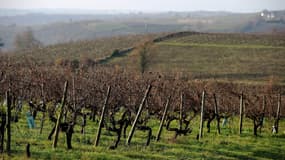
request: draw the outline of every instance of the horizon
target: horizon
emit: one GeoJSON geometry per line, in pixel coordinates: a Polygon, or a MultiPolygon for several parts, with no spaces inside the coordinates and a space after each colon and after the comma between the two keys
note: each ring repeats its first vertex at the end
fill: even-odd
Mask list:
{"type": "Polygon", "coordinates": [[[254,11],[250,11],[246,12],[238,11],[218,10],[175,10],[161,10],[163,11],[157,10],[138,10],[126,9],[122,10],[118,9],[93,9],[75,8],[22,8],[1,8],[0,6],[0,10],[5,10],[10,11],[8,10],[23,11],[28,11],[37,13],[40,12],[50,12],[54,11],[58,13],[68,11],[69,13],[80,12],[88,13],[97,12],[103,13],[101,12],[127,13],[163,13],[172,12],[176,13],[191,12],[216,12],[235,13],[250,13],[257,13],[265,10],[270,11],[285,11],[285,9],[269,9],[265,8],[260,10],[254,11]]]}
{"type": "Polygon", "coordinates": [[[119,1],[113,0],[102,1],[96,0],[95,1],[85,0],[78,1],[74,0],[63,0],[59,1],[49,0],[26,0],[20,2],[16,0],[2,0],[0,3],[0,9],[23,10],[50,10],[50,11],[54,10],[75,11],[73,10],[84,11],[97,11],[101,12],[103,11],[126,12],[187,12],[205,11],[222,12],[245,13],[252,13],[261,11],[265,9],[270,10],[285,10],[285,1],[279,0],[253,0],[249,1],[243,0],[222,0],[214,2],[210,0],[200,0],[199,2],[191,0],[179,0],[175,1],[169,0],[164,0],[163,2],[160,0],[153,2],[150,0],[141,1],[143,0],[123,0],[119,1]]]}

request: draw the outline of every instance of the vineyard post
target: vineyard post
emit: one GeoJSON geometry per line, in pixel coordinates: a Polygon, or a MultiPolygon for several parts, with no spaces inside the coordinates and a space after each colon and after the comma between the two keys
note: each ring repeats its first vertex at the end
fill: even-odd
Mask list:
{"type": "Polygon", "coordinates": [[[101,133],[101,131],[103,124],[104,119],[108,101],[110,94],[111,87],[109,86],[107,90],[107,95],[104,102],[101,113],[101,117],[99,123],[97,134],[95,141],[95,142],[94,146],[98,146],[101,133]]]}
{"type": "MultiPolygon", "coordinates": [[[[43,126],[44,126],[45,114],[46,111],[44,109],[43,114],[41,120],[40,130],[40,134],[42,134],[43,126]]],[[[43,99],[42,98],[43,104],[44,107],[45,105],[44,90],[44,84],[42,81],[41,86],[41,95],[43,99]]]]}
{"type": "Polygon", "coordinates": [[[92,117],[92,122],[95,122],[95,118],[96,110],[94,105],[92,105],[92,114],[91,119],[92,117]]]}
{"type": "Polygon", "coordinates": [[[281,99],[281,94],[279,94],[278,97],[277,110],[275,124],[276,133],[278,133],[279,123],[280,117],[280,113],[281,99]]]}
{"type": "Polygon", "coordinates": [[[263,123],[265,115],[266,99],[265,101],[266,98],[264,94],[263,96],[262,103],[262,116],[261,120],[260,133],[261,133],[263,127],[263,123]]]}
{"type": "Polygon", "coordinates": [[[201,107],[201,111],[200,124],[199,133],[199,137],[198,137],[200,141],[203,135],[203,120],[204,112],[205,98],[205,91],[203,91],[202,96],[201,107]]]}
{"type": "Polygon", "coordinates": [[[162,131],[163,125],[167,115],[169,104],[171,96],[169,96],[166,103],[162,118],[160,124],[160,126],[157,134],[156,141],[159,141],[160,140],[160,136],[162,131]]]}
{"type": "Polygon", "coordinates": [[[27,158],[30,158],[31,157],[30,148],[30,144],[29,142],[26,146],[26,154],[27,158]]]}
{"type": "Polygon", "coordinates": [[[183,94],[181,91],[180,100],[180,109],[179,122],[179,126],[180,130],[182,130],[182,126],[183,116],[183,94]]]}
{"type": "MultiPolygon", "coordinates": [[[[76,111],[77,112],[76,102],[76,98],[75,85],[75,74],[73,74],[72,83],[72,99],[73,103],[72,101],[73,105],[73,111],[74,109],[73,116],[73,120],[72,120],[75,125],[77,117],[76,111]]],[[[67,109],[65,112],[65,118],[66,120],[67,113],[67,109]]]]}
{"type": "Polygon", "coordinates": [[[75,92],[75,75],[73,75],[72,84],[72,94],[73,106],[75,113],[77,109],[76,106],[76,99],[75,95],[76,97],[75,92]]]}
{"type": "MultiPolygon", "coordinates": [[[[2,135],[0,143],[0,153],[3,153],[4,149],[4,142],[5,132],[5,128],[1,127],[0,133],[1,132],[0,134],[2,135]]],[[[2,114],[1,115],[1,124],[2,126],[6,126],[6,114],[4,113],[2,114]]]]}
{"type": "Polygon", "coordinates": [[[243,108],[244,110],[243,106],[243,102],[244,104],[243,99],[243,92],[240,97],[240,114],[239,129],[239,134],[242,134],[242,130],[243,120],[243,108]]]}
{"type": "Polygon", "coordinates": [[[142,112],[142,110],[144,106],[146,99],[147,98],[152,86],[150,85],[148,85],[148,87],[145,93],[141,103],[140,104],[138,112],[132,126],[127,139],[126,144],[129,145],[131,141],[132,137],[134,133],[137,122],[142,112]]]}
{"type": "Polygon", "coordinates": [[[218,106],[216,95],[217,94],[213,94],[215,106],[215,115],[217,122],[217,129],[219,135],[220,133],[220,120],[218,106]]]}
{"type": "Polygon", "coordinates": [[[11,149],[11,100],[10,91],[7,91],[6,94],[7,110],[7,127],[6,125],[7,131],[7,140],[6,149],[8,154],[10,153],[11,149]]]}
{"type": "Polygon", "coordinates": [[[42,132],[44,125],[45,116],[45,112],[44,111],[41,119],[40,133],[41,135],[42,133],[42,132]]]}
{"type": "Polygon", "coordinates": [[[62,116],[64,110],[65,100],[66,102],[67,91],[68,85],[68,81],[66,81],[64,85],[64,90],[61,104],[60,113],[58,116],[57,123],[56,121],[55,135],[53,143],[53,148],[55,149],[57,146],[58,137],[59,133],[59,129],[62,116]]]}

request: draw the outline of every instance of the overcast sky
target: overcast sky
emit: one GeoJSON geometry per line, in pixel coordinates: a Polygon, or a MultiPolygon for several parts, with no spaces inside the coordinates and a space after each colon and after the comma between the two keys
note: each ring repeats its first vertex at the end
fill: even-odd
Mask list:
{"type": "Polygon", "coordinates": [[[259,11],[263,9],[276,10],[281,10],[285,9],[285,0],[0,0],[0,8],[7,8],[28,9],[51,8],[79,9],[109,10],[125,10],[148,11],[195,11],[199,10],[220,11],[245,12],[254,12],[259,11]]]}

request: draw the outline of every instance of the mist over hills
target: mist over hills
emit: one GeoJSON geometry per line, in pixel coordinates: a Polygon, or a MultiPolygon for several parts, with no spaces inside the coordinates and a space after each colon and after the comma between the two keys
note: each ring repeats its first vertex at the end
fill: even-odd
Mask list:
{"type": "Polygon", "coordinates": [[[121,35],[131,35],[149,33],[187,31],[211,32],[236,33],[249,33],[256,32],[269,33],[283,31],[285,30],[285,11],[273,11],[276,17],[271,21],[261,16],[261,12],[255,13],[235,13],[219,11],[221,12],[198,11],[194,12],[150,12],[146,13],[137,11],[105,11],[83,10],[62,10],[58,9],[48,10],[43,9],[33,10],[26,10],[0,9],[0,37],[5,44],[2,50],[6,51],[14,49],[14,40],[16,35],[27,30],[32,30],[36,39],[40,41],[43,45],[48,45],[60,43],[65,43],[70,41],[87,40],[91,40],[105,37],[109,37],[121,35]]]}

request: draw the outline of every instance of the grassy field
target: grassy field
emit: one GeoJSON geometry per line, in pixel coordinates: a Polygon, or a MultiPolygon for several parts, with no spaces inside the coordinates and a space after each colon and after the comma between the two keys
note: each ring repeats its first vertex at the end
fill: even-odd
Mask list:
{"type": "MultiPolygon", "coordinates": [[[[285,83],[285,77],[284,73],[285,67],[285,46],[284,48],[285,40],[284,36],[240,34],[207,34],[198,34],[174,38],[154,44],[154,45],[148,54],[148,60],[147,71],[170,72],[179,72],[186,73],[193,76],[194,78],[203,79],[232,80],[250,82],[265,82],[272,77],[275,77],[279,83],[285,83]]],[[[118,59],[114,59],[111,63],[129,68],[133,67],[134,68],[139,67],[139,54],[133,53],[129,55],[118,59]]]]}
{"type": "MultiPolygon", "coordinates": [[[[87,121],[86,134],[81,136],[80,131],[80,126],[76,126],[72,141],[73,149],[67,151],[65,141],[65,135],[60,133],[58,145],[57,149],[52,149],[52,141],[48,141],[47,138],[52,126],[50,121],[45,121],[45,126],[41,135],[39,131],[40,122],[38,118],[36,121],[36,129],[28,129],[27,123],[25,117],[25,109],[21,114],[21,120],[17,123],[12,123],[12,152],[10,156],[3,154],[0,157],[3,159],[26,159],[25,152],[25,147],[27,143],[31,143],[31,159],[119,159],[205,159],[260,159],[264,160],[269,159],[285,159],[285,151],[285,122],[283,119],[280,124],[280,134],[271,136],[270,129],[273,123],[270,119],[265,119],[265,125],[258,137],[253,137],[252,126],[252,120],[245,119],[243,134],[239,137],[238,132],[238,118],[236,117],[230,120],[228,124],[221,129],[221,135],[217,135],[215,128],[215,122],[212,123],[211,129],[211,133],[206,133],[206,129],[204,129],[204,138],[200,141],[195,140],[198,133],[198,127],[199,117],[193,120],[191,124],[193,130],[191,134],[179,137],[175,140],[171,137],[175,134],[164,129],[162,133],[162,137],[160,142],[155,142],[153,139],[149,147],[144,146],[147,133],[140,131],[136,131],[130,146],[125,145],[125,138],[123,138],[116,150],[109,150],[109,146],[112,145],[115,138],[114,134],[103,130],[98,148],[93,146],[98,124],[94,122],[87,121]]],[[[147,124],[152,127],[154,136],[156,134],[159,123],[158,121],[151,121],[147,124]]],[[[37,116],[40,118],[41,114],[37,116]]]]}

